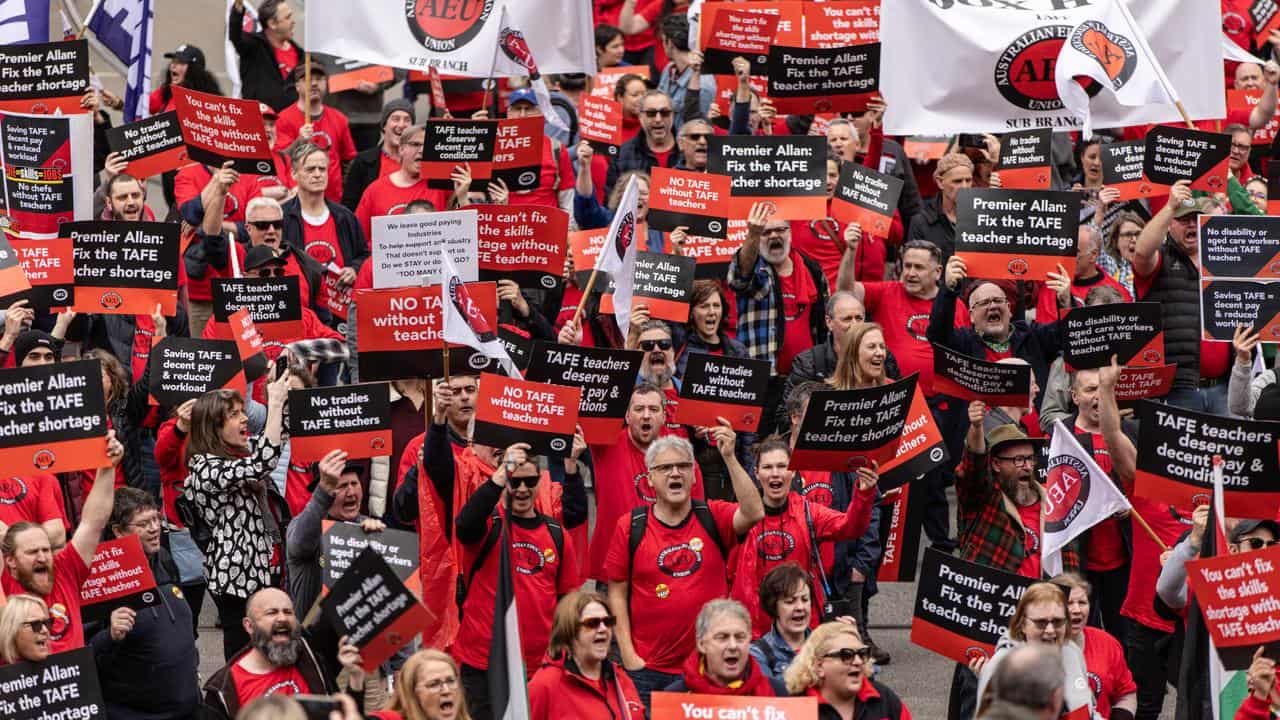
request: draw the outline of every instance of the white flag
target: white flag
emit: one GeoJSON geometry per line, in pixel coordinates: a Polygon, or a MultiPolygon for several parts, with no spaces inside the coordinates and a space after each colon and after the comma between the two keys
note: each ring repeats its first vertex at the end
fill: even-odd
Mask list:
{"type": "Polygon", "coordinates": [[[504,13],[510,16],[507,26],[521,29],[532,57],[537,57],[543,73],[595,73],[594,32],[591,3],[584,0],[522,0],[515,2],[488,0],[473,2],[406,2],[402,0],[308,0],[305,20],[308,49],[350,59],[423,72],[435,66],[441,73],[465,77],[487,77],[491,73],[495,51],[499,46],[504,13]]]}
{"type": "Polygon", "coordinates": [[[522,377],[495,331],[489,324],[470,295],[447,252],[441,252],[444,267],[442,291],[442,336],[446,343],[470,347],[488,357],[497,360],[509,377],[522,377]]]}
{"type": "Polygon", "coordinates": [[[1225,34],[1222,35],[1223,53],[1223,59],[1228,60],[1245,63],[1253,63],[1261,66],[1265,64],[1264,60],[1252,54],[1247,50],[1242,48],[1225,34]]]}
{"type": "Polygon", "coordinates": [[[1122,0],[1091,6],[1091,16],[1072,28],[1058,54],[1055,71],[1055,83],[1058,94],[1064,106],[1082,120],[1084,137],[1091,137],[1092,133],[1089,92],[1075,79],[1080,76],[1091,78],[1113,94],[1117,102],[1126,106],[1141,106],[1152,103],[1173,104],[1179,100],[1163,69],[1149,46],[1142,30],[1133,19],[1122,0]]]}
{"type": "Polygon", "coordinates": [[[614,283],[612,292],[615,320],[624,338],[628,335],[633,288],[636,246],[638,194],[639,190],[636,177],[632,176],[629,180],[612,219],[605,241],[605,245],[597,257],[595,271],[611,273],[614,283]]]}
{"type": "MultiPolygon", "coordinates": [[[[930,135],[981,132],[1003,133],[1015,130],[1047,127],[1065,132],[1082,126],[1080,117],[1064,106],[1055,84],[1055,59],[1074,28],[1084,21],[1097,18],[1096,2],[1064,2],[1060,0],[1019,0],[1015,2],[960,2],[952,0],[896,0],[881,3],[881,36],[880,91],[886,100],[885,134],[930,135]]],[[[1131,2],[1133,16],[1193,120],[1220,118],[1226,114],[1221,74],[1223,48],[1213,29],[1221,27],[1221,8],[1214,2],[1131,2]]],[[[1176,106],[1153,102],[1137,106],[1124,105],[1113,92],[1098,92],[1089,103],[1095,127],[1118,127],[1180,120],[1176,106]]]]}
{"type": "Polygon", "coordinates": [[[1045,572],[1051,576],[1062,573],[1061,549],[1085,531],[1119,512],[1131,509],[1129,502],[1076,439],[1073,433],[1059,420],[1054,425],[1048,460],[1048,478],[1044,486],[1045,500],[1042,509],[1043,536],[1042,541],[1042,565],[1045,572]]]}
{"type": "Polygon", "coordinates": [[[504,5],[499,26],[498,43],[494,58],[494,68],[489,74],[494,77],[505,76],[527,76],[541,112],[546,121],[554,127],[568,133],[569,129],[551,103],[549,90],[544,79],[541,75],[531,49],[523,33],[514,24],[506,7],[504,5]]]}

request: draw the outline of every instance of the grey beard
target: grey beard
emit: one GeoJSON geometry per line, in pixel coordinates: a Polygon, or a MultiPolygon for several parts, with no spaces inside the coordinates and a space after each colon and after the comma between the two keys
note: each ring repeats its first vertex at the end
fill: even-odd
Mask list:
{"type": "Polygon", "coordinates": [[[283,644],[275,642],[270,634],[263,633],[255,626],[252,639],[253,646],[265,656],[270,664],[276,667],[286,667],[296,664],[301,648],[300,630],[295,626],[291,629],[291,636],[289,641],[283,644]]]}
{"type": "Polygon", "coordinates": [[[655,373],[651,373],[648,377],[642,377],[642,379],[652,383],[661,388],[673,377],[673,370],[669,367],[655,373]]]}

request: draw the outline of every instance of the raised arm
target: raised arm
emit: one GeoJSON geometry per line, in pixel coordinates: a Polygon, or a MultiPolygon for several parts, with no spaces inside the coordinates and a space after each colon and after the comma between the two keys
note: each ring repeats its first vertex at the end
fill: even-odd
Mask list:
{"type": "Polygon", "coordinates": [[[729,474],[738,505],[733,517],[734,532],[740,536],[744,534],[764,518],[764,507],[761,495],[754,482],[737,458],[735,451],[737,436],[728,419],[717,418],[719,425],[708,428],[708,436],[713,439],[729,474]]]}
{"type": "Polygon", "coordinates": [[[1131,485],[1136,471],[1136,449],[1133,443],[1123,431],[1115,394],[1115,389],[1121,369],[1114,354],[1110,366],[1099,368],[1099,393],[1098,398],[1102,433],[1111,457],[1113,475],[1122,487],[1131,485]]]}
{"type": "Polygon", "coordinates": [[[71,539],[71,544],[79,554],[86,566],[91,566],[97,545],[109,520],[113,508],[114,494],[115,469],[123,456],[123,446],[116,438],[113,430],[107,433],[107,456],[110,462],[108,466],[98,469],[92,488],[84,503],[80,522],[71,539]]]}
{"type": "Polygon", "coordinates": [[[1132,260],[1134,272],[1138,277],[1148,277],[1153,274],[1157,266],[1158,253],[1165,240],[1174,211],[1184,203],[1192,200],[1189,180],[1180,180],[1171,187],[1168,201],[1164,207],[1160,209],[1143,228],[1139,236],[1132,260]]]}

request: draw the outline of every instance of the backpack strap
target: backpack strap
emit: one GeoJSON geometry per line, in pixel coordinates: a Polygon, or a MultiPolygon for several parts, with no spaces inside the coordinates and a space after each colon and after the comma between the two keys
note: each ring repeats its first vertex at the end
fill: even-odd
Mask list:
{"type": "Polygon", "coordinates": [[[712,539],[725,562],[728,563],[728,553],[716,522],[707,502],[700,500],[692,500],[692,511],[695,517],[712,539]]]}
{"type": "Polygon", "coordinates": [[[491,525],[477,554],[472,565],[464,577],[462,573],[458,574],[456,603],[458,607],[460,617],[467,592],[488,555],[496,546],[502,534],[500,515],[496,509],[491,517],[491,525]]]}
{"type": "Polygon", "coordinates": [[[551,537],[559,562],[557,569],[557,584],[558,586],[559,576],[568,560],[564,556],[564,529],[557,521],[550,517],[546,516],[541,516],[551,537]]]}
{"type": "Polygon", "coordinates": [[[642,505],[631,509],[628,542],[628,573],[629,579],[634,566],[634,559],[639,546],[643,538],[647,523],[649,509],[647,505],[642,505]]]}

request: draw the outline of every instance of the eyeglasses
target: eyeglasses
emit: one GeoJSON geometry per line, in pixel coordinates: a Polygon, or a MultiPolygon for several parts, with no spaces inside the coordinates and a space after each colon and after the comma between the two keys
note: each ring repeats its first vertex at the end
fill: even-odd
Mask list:
{"type": "Polygon", "coordinates": [[[1271,547],[1280,544],[1280,540],[1276,540],[1266,541],[1260,538],[1254,537],[1248,537],[1240,540],[1238,544],[1244,545],[1248,545],[1250,549],[1255,551],[1263,549],[1265,547],[1271,547]]]}
{"type": "Polygon", "coordinates": [[[697,142],[700,140],[708,140],[713,135],[710,133],[691,133],[693,132],[683,135],[683,139],[685,139],[693,142],[697,142]]]}
{"type": "Polygon", "coordinates": [[[641,340],[639,343],[639,348],[645,352],[650,352],[657,348],[664,350],[669,350],[672,348],[673,344],[671,339],[661,339],[657,340],[641,340]]]}
{"type": "Polygon", "coordinates": [[[652,118],[660,116],[664,118],[670,117],[673,113],[673,110],[669,108],[663,108],[661,109],[646,109],[642,111],[645,117],[652,118]]]}
{"type": "Polygon", "coordinates": [[[1117,237],[1120,238],[1135,238],[1140,237],[1142,231],[1127,231],[1125,232],[1120,232],[1117,237]]]}
{"type": "Polygon", "coordinates": [[[995,456],[995,459],[1006,462],[1009,462],[1015,465],[1022,466],[1030,466],[1034,464],[1035,459],[1035,455],[1019,455],[1017,456],[995,456]]]}
{"type": "Polygon", "coordinates": [[[256,271],[259,275],[259,277],[284,277],[286,274],[286,269],[281,267],[269,268],[260,268],[256,271]]]}
{"type": "Polygon", "coordinates": [[[1248,144],[1231,143],[1230,149],[1234,151],[1245,152],[1251,152],[1252,146],[1248,144]]]}
{"type": "Polygon", "coordinates": [[[988,307],[1007,304],[1007,298],[1000,296],[998,297],[994,297],[974,302],[970,304],[971,309],[980,309],[988,307]]]}
{"type": "Polygon", "coordinates": [[[458,677],[449,677],[433,680],[428,682],[420,683],[420,686],[429,691],[434,692],[438,692],[446,688],[453,689],[458,686],[459,682],[458,677]]]}
{"type": "Polygon", "coordinates": [[[260,231],[266,231],[269,229],[281,229],[283,226],[283,219],[278,220],[260,221],[249,221],[248,224],[260,231]]]}
{"type": "Polygon", "coordinates": [[[779,227],[765,228],[761,233],[761,237],[784,236],[790,232],[790,226],[781,226],[779,227]]]}
{"type": "Polygon", "coordinates": [[[538,484],[541,477],[537,474],[526,476],[508,476],[508,483],[511,489],[522,487],[535,488],[538,484]]]}
{"type": "Polygon", "coordinates": [[[650,473],[661,476],[674,474],[676,472],[683,474],[690,472],[694,464],[691,462],[687,462],[667,463],[655,465],[650,468],[650,473]]]}
{"type": "Polygon", "coordinates": [[[54,621],[51,619],[44,619],[40,620],[25,621],[22,625],[30,628],[35,633],[43,632],[47,633],[51,632],[54,621]]]}
{"type": "Polygon", "coordinates": [[[1267,191],[1249,191],[1250,197],[1255,199],[1262,200],[1266,200],[1268,195],[1267,191]]]}
{"type": "Polygon", "coordinates": [[[846,664],[850,664],[856,658],[866,662],[870,655],[870,650],[866,646],[857,648],[843,648],[823,654],[823,658],[838,660],[846,664]]]}
{"type": "Polygon", "coordinates": [[[609,616],[588,618],[579,622],[580,627],[592,630],[596,630],[603,626],[609,628],[615,627],[617,618],[611,615],[609,616]]]}
{"type": "Polygon", "coordinates": [[[128,526],[140,529],[146,529],[152,527],[159,527],[162,523],[160,516],[158,514],[145,519],[129,523],[128,526]]]}
{"type": "Polygon", "coordinates": [[[1043,631],[1051,626],[1056,630],[1060,630],[1065,627],[1066,622],[1066,618],[1026,618],[1027,622],[1029,622],[1039,631],[1043,631]]]}

